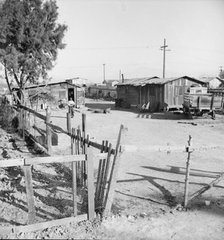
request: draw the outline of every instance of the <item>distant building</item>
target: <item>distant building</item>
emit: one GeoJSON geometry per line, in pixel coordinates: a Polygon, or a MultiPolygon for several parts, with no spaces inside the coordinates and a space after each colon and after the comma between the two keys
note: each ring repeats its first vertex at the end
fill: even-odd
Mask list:
{"type": "Polygon", "coordinates": [[[105,85],[101,84],[103,85],[93,85],[89,86],[87,90],[87,94],[85,94],[89,97],[94,98],[114,99],[118,98],[117,97],[117,94],[116,87],[109,87],[105,85]]]}
{"type": "Polygon", "coordinates": [[[204,82],[197,79],[186,76],[181,77],[177,78],[159,78],[155,76],[155,77],[142,78],[126,79],[121,83],[117,84],[117,96],[116,105],[119,106],[126,106],[124,107],[136,106],[140,107],[144,104],[150,102],[150,111],[160,111],[167,107],[170,108],[181,108],[183,103],[184,94],[190,86],[195,85],[203,86],[204,82]]]}
{"type": "Polygon", "coordinates": [[[222,87],[220,86],[223,85],[224,81],[224,80],[220,79],[222,78],[216,77],[202,77],[198,79],[202,81],[203,81],[208,88],[213,88],[211,89],[216,88],[222,87]]]}
{"type": "Polygon", "coordinates": [[[117,80],[104,80],[103,83],[105,85],[108,87],[114,87],[120,82],[117,80]]]}
{"type": "Polygon", "coordinates": [[[103,84],[98,84],[90,85],[87,90],[87,94],[86,95],[90,97],[97,98],[112,99],[116,99],[117,95],[117,90],[116,92],[117,84],[120,82],[117,80],[105,80],[101,83],[103,84]]]}

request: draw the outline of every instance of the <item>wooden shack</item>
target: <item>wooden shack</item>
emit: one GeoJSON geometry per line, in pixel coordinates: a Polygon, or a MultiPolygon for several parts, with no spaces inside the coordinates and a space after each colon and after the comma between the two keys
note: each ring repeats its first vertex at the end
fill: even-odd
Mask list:
{"type": "MultiPolygon", "coordinates": [[[[54,99],[53,103],[46,103],[51,105],[54,104],[58,105],[61,102],[67,103],[71,98],[75,103],[77,107],[81,107],[79,106],[85,105],[85,89],[83,86],[79,86],[71,83],[68,81],[64,81],[62,82],[58,82],[46,84],[41,84],[27,87],[26,86],[24,90],[25,95],[25,99],[28,100],[29,97],[32,96],[48,92],[52,95],[54,99]]],[[[39,101],[37,106],[42,108],[42,107],[45,102],[43,101],[39,101]]],[[[18,90],[15,87],[14,91],[18,90]]]]}
{"type": "Polygon", "coordinates": [[[117,103],[126,107],[135,106],[141,107],[144,104],[150,102],[150,111],[160,111],[167,107],[170,108],[181,108],[183,103],[184,94],[190,86],[194,85],[203,86],[204,82],[197,79],[186,76],[176,78],[164,78],[166,79],[156,77],[146,78],[125,79],[123,82],[117,85],[117,103]]]}

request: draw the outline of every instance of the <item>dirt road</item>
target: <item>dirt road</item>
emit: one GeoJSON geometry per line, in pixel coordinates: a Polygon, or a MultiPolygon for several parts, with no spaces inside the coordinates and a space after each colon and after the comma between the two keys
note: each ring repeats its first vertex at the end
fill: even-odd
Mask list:
{"type": "MultiPolygon", "coordinates": [[[[188,212],[181,212],[175,211],[170,214],[170,209],[175,205],[183,202],[185,174],[185,170],[187,155],[185,149],[190,134],[192,137],[193,147],[195,150],[191,155],[191,160],[190,164],[191,168],[189,193],[190,195],[216,178],[218,174],[224,171],[224,161],[223,157],[224,151],[224,119],[223,115],[217,115],[216,121],[209,118],[187,119],[182,115],[176,115],[172,113],[142,114],[135,112],[126,111],[119,109],[114,109],[110,103],[100,102],[95,102],[90,100],[85,106],[95,109],[99,108],[103,109],[109,107],[113,108],[109,114],[95,113],[90,111],[82,110],[87,116],[87,132],[98,142],[104,140],[108,140],[115,144],[120,124],[124,124],[127,129],[124,140],[125,150],[122,157],[117,188],[113,209],[114,213],[121,215],[143,216],[150,217],[155,216],[155,219],[148,222],[144,220],[148,227],[142,229],[140,224],[135,221],[131,225],[128,219],[126,225],[124,220],[118,220],[114,227],[110,222],[105,224],[108,231],[116,231],[127,232],[140,227],[142,236],[145,234],[153,239],[210,239],[212,234],[214,239],[218,239],[223,234],[224,212],[224,182],[221,182],[215,187],[205,193],[197,199],[190,203],[188,212]],[[159,227],[151,230],[151,224],[159,227]],[[206,206],[205,201],[208,201],[209,206],[206,206]]],[[[80,123],[81,119],[81,115],[77,113],[72,121],[75,128],[80,123]]],[[[53,121],[57,124],[62,120],[56,117],[53,121]]]]}

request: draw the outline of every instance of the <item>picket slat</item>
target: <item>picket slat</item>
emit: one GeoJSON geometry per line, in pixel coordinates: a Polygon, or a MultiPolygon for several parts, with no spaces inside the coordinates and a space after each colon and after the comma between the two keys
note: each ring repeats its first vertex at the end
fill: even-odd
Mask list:
{"type": "Polygon", "coordinates": [[[31,166],[24,166],[25,183],[26,187],[27,202],[28,208],[28,224],[31,224],[35,222],[36,212],[35,210],[34,195],[32,183],[32,173],[31,166]]]}
{"type": "MultiPolygon", "coordinates": [[[[104,190],[103,188],[104,184],[103,182],[105,177],[105,175],[106,159],[102,159],[102,170],[100,182],[99,197],[99,202],[101,210],[102,213],[103,202],[104,190]]],[[[108,141],[105,142],[104,151],[108,148],[108,141]]]]}
{"type": "MultiPolygon", "coordinates": [[[[100,185],[102,173],[102,159],[100,159],[98,166],[98,172],[96,185],[95,198],[96,204],[96,208],[100,207],[99,206],[99,199],[100,185]]],[[[102,141],[102,145],[101,152],[102,154],[104,150],[104,141],[102,141]]]]}
{"type": "Polygon", "coordinates": [[[110,167],[111,155],[112,144],[109,144],[109,149],[107,155],[105,170],[103,182],[103,188],[104,190],[102,198],[103,208],[105,208],[106,200],[106,193],[107,195],[106,191],[107,193],[106,185],[108,178],[109,171],[110,167]]]}

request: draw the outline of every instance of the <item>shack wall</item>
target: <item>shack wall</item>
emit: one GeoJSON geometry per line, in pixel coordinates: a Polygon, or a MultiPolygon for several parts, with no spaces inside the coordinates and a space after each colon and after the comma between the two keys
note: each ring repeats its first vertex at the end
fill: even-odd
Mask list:
{"type": "Polygon", "coordinates": [[[164,94],[163,87],[164,89],[163,85],[155,84],[148,84],[140,88],[141,90],[140,98],[141,100],[140,104],[141,106],[145,103],[151,102],[150,103],[150,111],[158,111],[162,109],[164,100],[164,97],[163,92],[164,94]]]}
{"type": "Polygon", "coordinates": [[[155,83],[147,84],[143,86],[125,85],[117,85],[117,97],[119,101],[121,99],[130,105],[138,105],[140,108],[144,104],[150,102],[150,111],[154,112],[155,111],[160,111],[164,109],[168,106],[169,107],[182,107],[184,99],[184,94],[191,85],[196,84],[196,82],[189,80],[185,78],[181,78],[168,82],[156,84],[155,83]]]}
{"type": "Polygon", "coordinates": [[[139,87],[132,86],[128,86],[127,93],[127,102],[131,105],[138,105],[140,104],[139,91],[139,87]]]}
{"type": "Polygon", "coordinates": [[[184,78],[181,78],[174,81],[169,82],[164,84],[164,103],[171,107],[174,106],[182,106],[182,105],[184,101],[184,93],[186,93],[188,88],[189,87],[194,84],[196,83],[194,82],[184,78]]]}
{"type": "Polygon", "coordinates": [[[139,105],[140,103],[140,91],[139,87],[128,85],[118,85],[117,88],[117,99],[121,99],[127,103],[127,104],[132,105],[139,105]]]}
{"type": "Polygon", "coordinates": [[[162,85],[150,84],[152,85],[139,86],[125,85],[117,86],[117,99],[121,99],[130,105],[136,105],[140,107],[145,103],[151,102],[150,103],[150,109],[151,111],[155,111],[160,110],[160,109],[163,104],[164,98],[164,94],[163,85],[162,85]]]}

